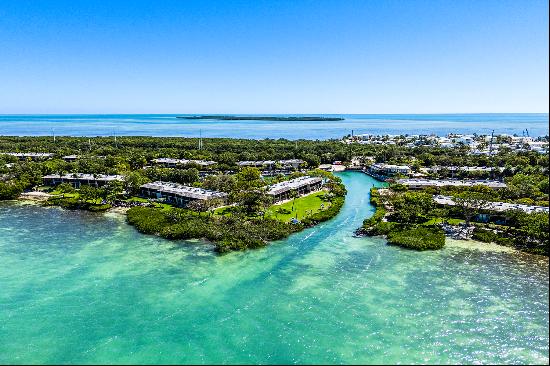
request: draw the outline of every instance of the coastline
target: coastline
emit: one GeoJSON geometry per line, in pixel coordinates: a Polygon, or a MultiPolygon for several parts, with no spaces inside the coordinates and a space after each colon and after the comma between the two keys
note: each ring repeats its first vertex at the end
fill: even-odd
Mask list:
{"type": "Polygon", "coordinates": [[[54,196],[50,194],[45,192],[36,191],[32,191],[30,192],[25,192],[21,193],[17,200],[31,201],[36,202],[42,202],[47,201],[50,197],[54,196]]]}
{"type": "MultiPolygon", "coordinates": [[[[473,250],[476,250],[486,252],[499,252],[520,255],[525,255],[532,257],[549,258],[545,256],[522,251],[512,247],[505,246],[492,242],[483,242],[472,239],[454,239],[446,235],[445,240],[445,247],[450,248],[473,250]]],[[[19,198],[12,201],[17,203],[40,205],[40,203],[46,201],[51,195],[47,193],[33,191],[35,192],[27,192],[20,195],[19,198]]],[[[106,215],[113,215],[119,218],[126,218],[129,207],[113,207],[100,213],[106,215]]],[[[187,241],[191,240],[206,241],[211,242],[204,238],[200,239],[184,239],[187,241]]],[[[387,241],[386,235],[379,235],[373,237],[380,237],[387,241]]],[[[367,235],[355,235],[358,237],[370,237],[367,235]]],[[[57,206],[58,208],[64,209],[63,207],[57,206]]],[[[128,223],[127,222],[128,226],[134,226],[128,223]]]]}

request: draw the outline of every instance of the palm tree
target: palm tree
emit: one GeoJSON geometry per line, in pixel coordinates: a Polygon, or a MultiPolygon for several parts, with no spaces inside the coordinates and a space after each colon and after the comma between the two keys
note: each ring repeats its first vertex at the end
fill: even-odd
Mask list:
{"type": "Polygon", "coordinates": [[[294,211],[295,201],[298,196],[298,193],[294,190],[290,192],[290,196],[293,200],[292,209],[292,211],[294,211]]]}

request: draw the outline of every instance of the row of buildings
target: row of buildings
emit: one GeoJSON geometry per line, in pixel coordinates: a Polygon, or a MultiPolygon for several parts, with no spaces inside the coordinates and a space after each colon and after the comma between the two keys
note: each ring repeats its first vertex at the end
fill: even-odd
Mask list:
{"type": "Polygon", "coordinates": [[[218,206],[226,203],[228,195],[227,193],[200,188],[182,185],[177,183],[157,181],[158,182],[146,183],[140,187],[140,193],[142,197],[158,199],[162,199],[168,203],[178,206],[183,207],[187,206],[191,201],[209,201],[215,199],[219,199],[218,206]]]}
{"type": "Polygon", "coordinates": [[[430,187],[447,187],[451,186],[456,187],[472,187],[476,185],[480,185],[488,187],[494,189],[502,189],[507,187],[506,183],[498,181],[492,180],[462,180],[444,179],[440,180],[432,179],[416,179],[412,178],[410,179],[399,179],[395,182],[406,186],[410,189],[422,189],[430,187]]]}
{"type": "Polygon", "coordinates": [[[323,179],[319,177],[303,176],[294,179],[274,184],[268,187],[267,195],[273,196],[274,202],[279,202],[293,197],[293,195],[304,195],[322,188],[323,183],[323,179]]]}
{"type": "Polygon", "coordinates": [[[237,165],[242,167],[246,166],[250,167],[267,168],[275,168],[277,164],[282,167],[291,167],[297,169],[301,167],[304,163],[306,162],[300,159],[290,159],[286,160],[275,160],[253,161],[241,161],[237,162],[237,165]]]}
{"type": "Polygon", "coordinates": [[[366,168],[365,172],[370,175],[378,179],[383,180],[389,177],[392,177],[397,175],[401,175],[408,176],[412,175],[412,170],[410,166],[406,165],[397,165],[381,163],[376,163],[371,165],[366,168]]]}
{"type": "Polygon", "coordinates": [[[0,152],[0,155],[6,155],[16,157],[20,159],[21,160],[25,160],[29,159],[34,160],[45,160],[53,157],[54,155],[53,153],[33,152],[26,152],[22,153],[14,152],[0,152]]]}
{"type": "Polygon", "coordinates": [[[398,145],[413,148],[422,146],[427,147],[454,148],[462,146],[468,146],[471,154],[480,154],[484,155],[495,154],[502,148],[507,148],[513,151],[533,151],[541,153],[547,153],[549,148],[549,142],[528,136],[515,136],[507,134],[501,134],[493,136],[489,135],[481,135],[449,134],[445,136],[427,135],[381,135],[363,134],[357,135],[344,139],[344,143],[354,143],[376,145],[398,145]]]}
{"type": "MultiPolygon", "coordinates": [[[[183,207],[187,206],[189,202],[198,200],[205,201],[217,199],[220,206],[227,202],[228,193],[210,190],[197,187],[193,187],[171,182],[155,181],[157,182],[147,183],[140,187],[140,196],[148,198],[161,199],[168,203],[183,207]]],[[[304,176],[267,186],[267,194],[273,198],[274,202],[279,202],[297,196],[304,195],[322,188],[323,183],[323,179],[319,177],[304,176]]],[[[78,173],[74,174],[69,174],[47,175],[43,177],[43,185],[54,186],[64,183],[69,184],[76,188],[86,185],[97,187],[102,187],[114,181],[123,181],[125,176],[117,175],[89,174],[78,173]]]]}
{"type": "Polygon", "coordinates": [[[113,181],[123,181],[125,176],[119,175],[89,174],[79,173],[71,173],[69,174],[55,174],[43,176],[43,181],[44,185],[51,186],[55,186],[63,183],[67,183],[78,189],[83,185],[87,185],[95,187],[102,187],[108,184],[113,181]]]}
{"type": "MultiPolygon", "coordinates": [[[[284,160],[247,161],[240,161],[236,163],[237,166],[242,167],[255,167],[267,171],[277,171],[281,172],[296,171],[305,166],[305,161],[301,159],[288,159],[284,160]]],[[[153,165],[161,166],[169,168],[183,167],[187,165],[195,165],[206,168],[217,164],[217,161],[193,159],[184,159],[162,157],[150,160],[153,165]]],[[[54,157],[54,153],[34,152],[26,152],[22,153],[18,152],[3,152],[2,154],[16,157],[21,160],[25,160],[29,159],[34,160],[46,160],[54,157]]],[[[60,157],[67,162],[73,162],[79,159],[79,155],[74,154],[60,157]]],[[[97,156],[104,159],[106,156],[97,156]]]]}
{"type": "Polygon", "coordinates": [[[428,174],[431,173],[437,173],[443,170],[446,170],[450,172],[457,173],[463,172],[468,173],[478,172],[482,173],[501,172],[505,171],[505,167],[498,167],[476,166],[433,166],[427,167],[420,168],[420,171],[428,174]]]}
{"type": "Polygon", "coordinates": [[[190,160],[186,159],[164,158],[157,158],[152,160],[153,164],[160,165],[170,168],[174,168],[180,166],[191,165],[189,164],[205,167],[212,166],[218,163],[214,161],[202,160],[190,160]]]}
{"type": "MultiPolygon", "coordinates": [[[[489,211],[503,212],[515,210],[520,210],[526,213],[534,213],[536,212],[549,213],[550,211],[549,207],[541,206],[530,205],[509,203],[503,202],[486,202],[486,205],[482,208],[489,211]]],[[[456,205],[452,197],[449,196],[439,195],[434,196],[434,200],[438,205],[452,206],[456,205]]]]}

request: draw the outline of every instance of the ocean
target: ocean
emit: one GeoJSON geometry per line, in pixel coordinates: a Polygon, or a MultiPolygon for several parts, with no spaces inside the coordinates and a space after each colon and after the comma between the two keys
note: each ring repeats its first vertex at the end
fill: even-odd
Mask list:
{"type": "Polygon", "coordinates": [[[338,173],[349,191],[343,208],[335,218],[260,249],[217,256],[209,244],[198,241],[170,241],[140,234],[118,214],[100,214],[20,203],[0,202],[0,363],[63,364],[67,363],[152,364],[188,363],[197,364],[382,364],[547,364],[549,359],[548,258],[515,252],[492,244],[450,243],[440,251],[417,252],[387,245],[384,239],[354,237],[353,232],[375,209],[369,202],[369,188],[380,183],[360,172],[338,173]]]}
{"type": "Polygon", "coordinates": [[[145,114],[131,115],[0,115],[0,135],[25,136],[55,135],[60,136],[150,136],[213,137],[259,139],[269,138],[274,139],[282,138],[291,139],[338,139],[350,133],[359,134],[434,134],[442,136],[450,133],[477,134],[490,134],[494,130],[496,134],[516,134],[521,136],[526,131],[532,137],[549,135],[549,114],[443,114],[421,115],[325,115],[322,116],[342,116],[346,120],[329,122],[262,121],[185,120],[174,118],[178,115],[145,114]]]}

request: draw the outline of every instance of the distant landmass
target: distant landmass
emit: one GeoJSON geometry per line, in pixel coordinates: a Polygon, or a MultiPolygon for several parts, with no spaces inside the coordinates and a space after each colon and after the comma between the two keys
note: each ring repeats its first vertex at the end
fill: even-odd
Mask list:
{"type": "Polygon", "coordinates": [[[341,121],[345,118],[337,117],[317,117],[295,116],[286,117],[266,116],[243,116],[221,115],[203,115],[199,116],[177,116],[176,118],[192,120],[214,119],[215,120],[249,120],[272,121],[341,121]]]}

